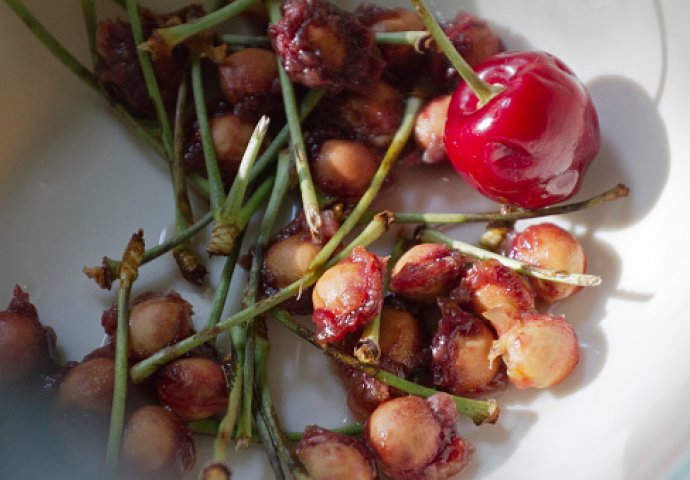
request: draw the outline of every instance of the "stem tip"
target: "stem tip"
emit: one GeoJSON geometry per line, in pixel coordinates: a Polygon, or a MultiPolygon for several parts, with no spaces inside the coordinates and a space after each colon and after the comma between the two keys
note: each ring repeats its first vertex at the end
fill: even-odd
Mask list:
{"type": "Polygon", "coordinates": [[[229,469],[225,464],[221,463],[213,463],[203,468],[205,469],[201,472],[200,479],[203,480],[231,480],[231,473],[229,469]]]}

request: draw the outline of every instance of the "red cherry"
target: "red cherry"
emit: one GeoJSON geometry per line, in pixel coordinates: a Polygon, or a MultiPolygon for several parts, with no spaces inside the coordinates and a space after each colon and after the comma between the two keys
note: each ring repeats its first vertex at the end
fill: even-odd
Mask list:
{"type": "Polygon", "coordinates": [[[511,204],[526,208],[538,208],[566,200],[578,191],[585,172],[601,145],[597,114],[586,88],[570,69],[554,56],[543,52],[507,52],[491,57],[476,67],[476,73],[486,84],[503,86],[504,90],[492,97],[483,106],[466,82],[461,83],[455,91],[449,107],[445,133],[445,144],[448,157],[455,168],[477,191],[498,202],[511,204]]]}

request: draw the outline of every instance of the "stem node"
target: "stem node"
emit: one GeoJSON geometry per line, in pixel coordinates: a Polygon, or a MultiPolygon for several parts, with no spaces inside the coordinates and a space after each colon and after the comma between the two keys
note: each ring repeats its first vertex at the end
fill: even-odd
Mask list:
{"type": "Polygon", "coordinates": [[[241,233],[236,224],[215,223],[213,228],[211,237],[207,246],[207,251],[210,256],[216,255],[229,256],[233,250],[235,241],[240,233],[241,233]]]}
{"type": "Polygon", "coordinates": [[[181,248],[175,248],[173,251],[173,255],[181,273],[185,279],[194,285],[201,286],[205,277],[208,272],[205,266],[199,261],[191,250],[185,247],[181,248]]]}

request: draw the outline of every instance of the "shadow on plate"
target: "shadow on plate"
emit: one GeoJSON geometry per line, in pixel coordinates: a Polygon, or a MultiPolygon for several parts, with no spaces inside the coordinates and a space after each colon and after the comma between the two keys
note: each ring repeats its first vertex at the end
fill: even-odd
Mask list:
{"type": "Polygon", "coordinates": [[[590,82],[588,87],[598,111],[602,135],[602,146],[599,154],[589,169],[581,191],[578,197],[584,198],[601,192],[620,182],[626,183],[631,189],[630,197],[615,206],[616,215],[611,215],[607,212],[611,207],[593,209],[588,215],[588,223],[595,225],[601,230],[618,230],[632,225],[642,220],[655,206],[667,182],[670,169],[669,147],[666,127],[655,102],[639,84],[628,78],[619,76],[601,76],[590,82]]]}
{"type": "Polygon", "coordinates": [[[528,409],[507,407],[502,409],[501,419],[497,424],[477,428],[471,427],[466,430],[460,427],[459,431],[462,436],[467,438],[470,442],[480,453],[475,456],[462,474],[462,478],[476,478],[480,469],[485,475],[503,463],[500,459],[509,458],[518,445],[520,439],[525,437],[527,433],[538,420],[539,416],[538,412],[528,409]],[[482,456],[482,452],[488,445],[493,453],[491,457],[482,456]]]}

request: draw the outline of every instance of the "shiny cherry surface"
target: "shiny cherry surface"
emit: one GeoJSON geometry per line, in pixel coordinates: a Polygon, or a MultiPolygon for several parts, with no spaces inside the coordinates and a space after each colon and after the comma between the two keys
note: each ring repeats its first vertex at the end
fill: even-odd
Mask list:
{"type": "Polygon", "coordinates": [[[482,106],[473,92],[464,82],[457,88],[450,103],[445,133],[445,143],[448,156],[455,169],[477,190],[493,200],[526,208],[537,208],[560,202],[574,195],[579,189],[584,173],[599,149],[600,135],[597,114],[586,88],[570,69],[554,56],[543,52],[507,52],[493,56],[476,67],[476,72],[486,83],[503,85],[505,89],[482,106]]]}

